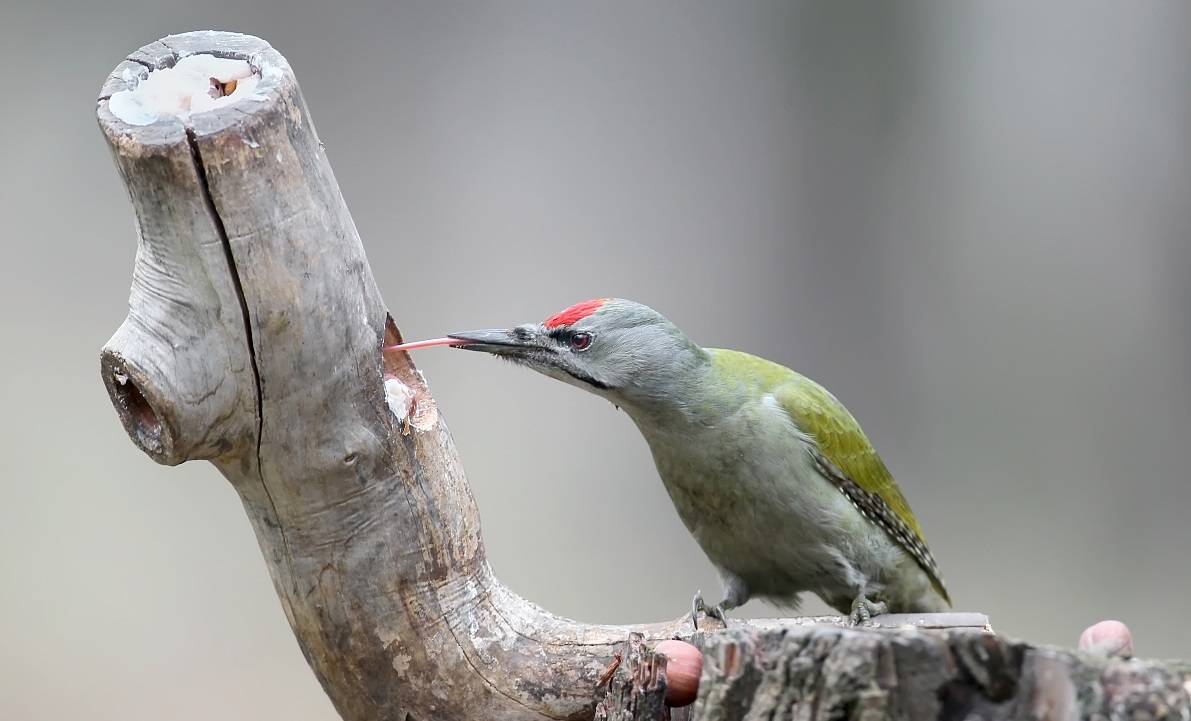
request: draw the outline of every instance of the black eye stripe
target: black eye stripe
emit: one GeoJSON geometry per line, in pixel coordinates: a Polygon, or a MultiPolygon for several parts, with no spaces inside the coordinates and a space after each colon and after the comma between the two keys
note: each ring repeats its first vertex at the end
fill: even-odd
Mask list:
{"type": "Polygon", "coordinates": [[[584,331],[578,331],[564,327],[559,327],[549,331],[547,335],[562,344],[567,345],[576,350],[583,350],[589,347],[594,337],[591,333],[584,331]]]}

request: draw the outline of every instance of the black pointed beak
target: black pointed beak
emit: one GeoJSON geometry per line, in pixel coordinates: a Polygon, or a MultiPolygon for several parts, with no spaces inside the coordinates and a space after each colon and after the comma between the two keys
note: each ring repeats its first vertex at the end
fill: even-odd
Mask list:
{"type": "Polygon", "coordinates": [[[463,349],[505,355],[522,355],[524,351],[537,345],[532,337],[527,334],[517,332],[518,329],[485,329],[487,330],[468,331],[448,334],[447,337],[466,342],[455,347],[463,349]]]}
{"type": "Polygon", "coordinates": [[[558,378],[554,371],[565,373],[595,388],[608,391],[611,387],[562,359],[558,341],[542,325],[526,324],[510,329],[493,329],[452,333],[446,337],[462,342],[454,347],[468,350],[486,352],[526,365],[558,378]]]}

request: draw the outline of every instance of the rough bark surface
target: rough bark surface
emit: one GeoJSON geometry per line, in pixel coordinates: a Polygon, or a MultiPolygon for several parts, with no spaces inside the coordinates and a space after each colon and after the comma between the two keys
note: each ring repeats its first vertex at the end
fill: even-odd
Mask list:
{"type": "Polygon", "coordinates": [[[666,660],[664,656],[656,655],[648,648],[640,634],[631,634],[623,651],[617,654],[610,670],[615,671],[608,679],[606,686],[602,684],[597,690],[597,696],[601,697],[595,708],[594,721],[648,721],[669,717],[664,701],[666,685],[666,660]]]}
{"type": "MultiPolygon", "coordinates": [[[[689,635],[688,620],[637,626],[596,626],[556,617],[501,586],[486,563],[476,508],[447,429],[420,375],[405,355],[383,358],[379,348],[400,338],[385,309],[361,243],[286,59],[258,38],[231,33],[199,32],[168,37],[143,47],[117,66],[102,88],[97,113],[136,214],[139,243],[127,318],[101,352],[101,374],[118,414],[134,443],[162,465],[208,459],[233,483],[251,520],[278,596],[307,660],[343,718],[353,721],[587,719],[594,714],[598,682],[633,631],[647,640],[689,635]],[[107,98],[191,52],[246,59],[263,78],[253,96],[215,111],[143,126],[128,126],[110,113],[107,98]],[[413,393],[404,422],[390,411],[383,386],[395,378],[413,393]]],[[[746,692],[730,668],[700,692],[707,713],[725,704],[711,695],[735,698],[746,692]]],[[[879,627],[905,623],[986,626],[980,614],[953,614],[935,618],[882,617],[879,627]]],[[[792,626],[840,622],[840,618],[784,620],[792,626]]],[[[840,635],[862,651],[872,642],[860,635],[840,635]]],[[[922,657],[923,673],[943,673],[922,657]]],[[[773,629],[774,621],[744,626],[773,629]]]]}
{"type": "MultiPolygon", "coordinates": [[[[1098,657],[1011,641],[977,629],[909,631],[862,630],[817,626],[775,629],[731,629],[698,639],[704,651],[704,668],[699,697],[689,713],[700,721],[863,719],[979,719],[983,721],[1093,719],[1188,719],[1191,715],[1191,665],[1098,657]]],[[[601,702],[599,713],[608,720],[655,721],[678,718],[655,704],[664,692],[664,674],[621,672],[601,702]]]]}

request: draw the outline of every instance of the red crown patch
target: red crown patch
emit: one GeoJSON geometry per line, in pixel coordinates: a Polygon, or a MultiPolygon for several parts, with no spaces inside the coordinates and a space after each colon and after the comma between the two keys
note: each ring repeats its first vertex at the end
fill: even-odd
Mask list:
{"type": "Polygon", "coordinates": [[[543,323],[546,328],[551,329],[572,324],[591,315],[609,300],[608,298],[599,298],[585,301],[575,304],[547,318],[543,323]]]}

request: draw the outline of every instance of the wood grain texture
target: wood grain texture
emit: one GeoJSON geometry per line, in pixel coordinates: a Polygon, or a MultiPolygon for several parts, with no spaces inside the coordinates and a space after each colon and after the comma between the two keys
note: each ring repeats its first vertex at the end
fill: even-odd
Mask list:
{"type": "MultiPolygon", "coordinates": [[[[420,374],[404,353],[382,357],[380,346],[400,341],[293,74],[284,58],[261,39],[232,33],[197,32],[163,38],[132,53],[107,77],[96,112],[135,211],[138,246],[127,317],[100,354],[102,380],[132,441],[159,464],[209,460],[234,485],[252,522],[281,604],[309,664],[343,718],[351,721],[589,719],[595,711],[598,681],[634,632],[649,640],[691,635],[689,620],[630,626],[589,625],[554,616],[503,587],[487,565],[476,507],[448,430],[420,374]],[[109,112],[108,98],[191,52],[248,60],[262,77],[254,96],[211,112],[142,126],[128,126],[109,112]],[[390,413],[382,385],[395,378],[413,391],[414,402],[408,426],[390,413]]],[[[877,626],[918,637],[912,626],[988,626],[980,613],[933,617],[879,617],[877,626]]],[[[833,618],[740,623],[734,634],[844,622],[833,618]]],[[[709,664],[729,685],[706,684],[699,704],[715,693],[743,694],[723,665],[709,664]]],[[[875,642],[862,635],[839,635],[862,651],[875,642]]],[[[416,264],[417,247],[406,254],[416,264]]]]}

